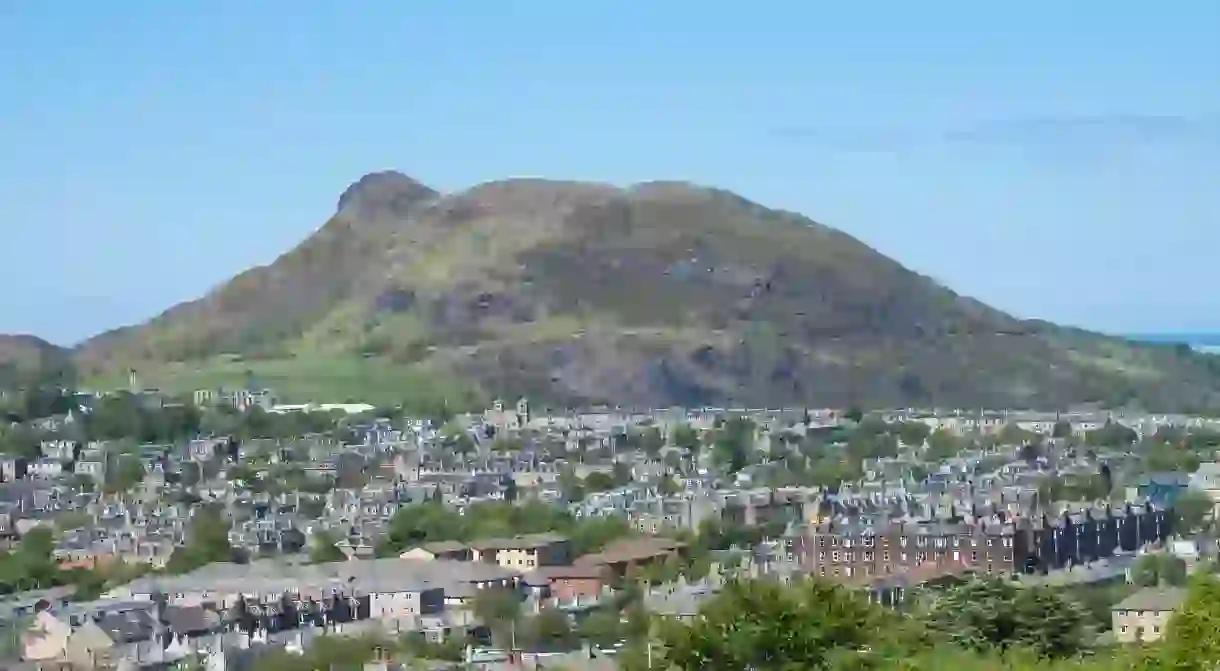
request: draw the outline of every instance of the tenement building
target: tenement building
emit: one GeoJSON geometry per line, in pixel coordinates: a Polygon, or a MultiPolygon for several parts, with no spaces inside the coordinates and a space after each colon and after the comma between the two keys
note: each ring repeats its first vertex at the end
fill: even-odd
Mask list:
{"type": "Polygon", "coordinates": [[[871,516],[843,517],[824,520],[811,528],[801,548],[804,562],[816,575],[846,580],[906,573],[916,568],[962,566],[984,574],[1041,573],[1087,563],[1122,552],[1133,552],[1146,544],[1164,542],[1171,532],[1172,511],[1148,505],[1100,506],[1054,516],[1038,515],[1011,517],[998,510],[989,515],[970,514],[955,519],[925,520],[871,516]]]}

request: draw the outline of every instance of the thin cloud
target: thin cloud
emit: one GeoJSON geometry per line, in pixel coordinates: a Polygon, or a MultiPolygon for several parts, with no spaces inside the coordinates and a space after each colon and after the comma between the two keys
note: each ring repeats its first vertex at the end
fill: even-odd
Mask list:
{"type": "Polygon", "coordinates": [[[867,153],[900,151],[946,145],[1013,146],[1035,149],[1101,149],[1160,144],[1220,145],[1220,115],[1190,116],[1178,115],[1113,114],[1109,115],[1031,117],[980,121],[970,126],[946,129],[850,128],[835,128],[811,126],[790,126],[774,129],[768,134],[778,139],[809,144],[834,151],[867,153]]]}
{"type": "Polygon", "coordinates": [[[981,122],[970,128],[953,130],[945,133],[940,139],[952,143],[1023,145],[1087,144],[1092,145],[1129,145],[1212,142],[1220,139],[1220,116],[1193,117],[1189,116],[1164,115],[1117,114],[1113,115],[1035,117],[981,122]]]}

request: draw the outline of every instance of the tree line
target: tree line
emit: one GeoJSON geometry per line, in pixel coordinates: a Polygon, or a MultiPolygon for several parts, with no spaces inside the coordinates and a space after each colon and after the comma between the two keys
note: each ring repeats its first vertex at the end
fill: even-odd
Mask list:
{"type": "Polygon", "coordinates": [[[985,671],[1125,671],[1214,670],[1220,662],[1220,580],[1206,574],[1192,580],[1185,604],[1172,616],[1165,637],[1158,643],[1124,647],[1099,643],[1084,606],[1060,591],[1045,587],[1024,587],[1002,579],[973,579],[954,586],[918,593],[909,609],[886,609],[869,602],[859,591],[811,579],[785,586],[773,581],[735,581],[701,607],[697,616],[689,620],[655,619],[649,636],[619,657],[624,668],[690,671],[708,669],[885,671],[985,671]]]}
{"type": "Polygon", "coordinates": [[[71,587],[73,600],[90,600],[98,598],[106,589],[128,582],[152,570],[147,564],[128,564],[119,560],[91,568],[78,567],[62,568],[54,557],[54,539],[52,530],[45,527],[35,527],[25,534],[15,548],[0,554],[0,594],[8,594],[59,587],[71,587]]]}
{"type": "Polygon", "coordinates": [[[378,556],[394,556],[406,549],[434,542],[447,541],[469,542],[489,538],[510,538],[522,535],[552,532],[568,537],[573,555],[595,552],[608,543],[629,534],[630,529],[625,519],[618,517],[602,517],[578,519],[565,510],[545,503],[530,501],[515,504],[506,502],[481,502],[473,504],[462,511],[447,507],[438,500],[406,505],[397,511],[390,522],[388,532],[376,549],[378,556]]]}
{"type": "Polygon", "coordinates": [[[87,412],[76,413],[74,422],[55,432],[39,431],[28,423],[0,422],[0,451],[33,460],[40,456],[39,447],[43,439],[61,439],[86,443],[94,441],[129,441],[140,444],[175,444],[205,435],[232,436],[240,440],[263,439],[285,439],[314,434],[329,434],[344,438],[352,437],[343,433],[353,420],[338,412],[299,412],[271,413],[258,406],[242,411],[225,406],[197,407],[189,403],[156,403],[126,392],[117,392],[93,400],[87,412]]]}

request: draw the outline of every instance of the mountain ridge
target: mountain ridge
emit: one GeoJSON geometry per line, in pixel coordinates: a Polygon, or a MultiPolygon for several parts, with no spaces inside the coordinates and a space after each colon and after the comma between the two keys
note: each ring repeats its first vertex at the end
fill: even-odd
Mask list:
{"type": "Polygon", "coordinates": [[[432,396],[459,403],[522,394],[557,404],[690,405],[929,405],[1051,407],[1081,402],[1136,403],[1160,410],[1220,406],[1220,368],[1212,359],[1164,345],[1147,345],[1012,316],[947,288],[874,250],[848,234],[792,212],[768,208],[728,191],[672,180],[622,186],[524,177],[488,182],[445,194],[399,172],[381,171],[363,176],[344,190],[331,217],[311,235],[269,264],[248,269],[197,299],[175,305],[143,324],[106,331],[71,350],[80,371],[99,385],[132,368],[161,388],[177,389],[249,382],[252,377],[300,400],[375,397],[380,401],[432,396]]]}

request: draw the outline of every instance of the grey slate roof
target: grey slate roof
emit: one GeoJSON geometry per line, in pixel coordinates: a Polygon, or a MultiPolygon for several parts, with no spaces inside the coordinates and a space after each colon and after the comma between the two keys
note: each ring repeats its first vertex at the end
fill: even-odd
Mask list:
{"type": "Polygon", "coordinates": [[[1140,590],[1113,606],[1112,611],[1166,611],[1175,609],[1185,600],[1187,592],[1184,588],[1170,587],[1147,587],[1140,590]]]}

